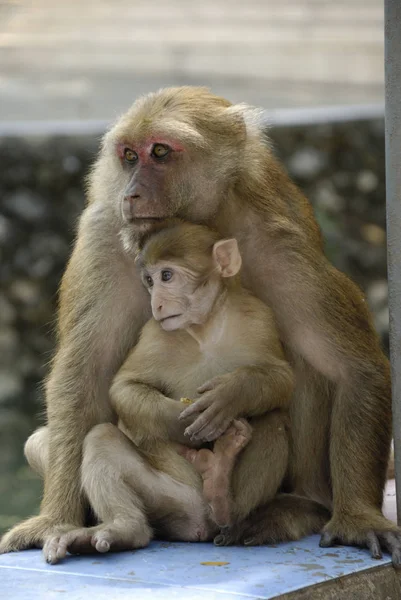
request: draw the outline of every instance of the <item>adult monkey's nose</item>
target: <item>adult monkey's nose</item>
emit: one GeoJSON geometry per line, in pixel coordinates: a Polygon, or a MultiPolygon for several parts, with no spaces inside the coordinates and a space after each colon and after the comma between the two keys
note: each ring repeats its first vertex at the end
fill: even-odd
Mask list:
{"type": "Polygon", "coordinates": [[[135,194],[133,195],[126,195],[123,200],[122,206],[122,210],[123,218],[128,222],[132,222],[134,218],[134,207],[136,199],[140,198],[139,194],[135,194]]]}

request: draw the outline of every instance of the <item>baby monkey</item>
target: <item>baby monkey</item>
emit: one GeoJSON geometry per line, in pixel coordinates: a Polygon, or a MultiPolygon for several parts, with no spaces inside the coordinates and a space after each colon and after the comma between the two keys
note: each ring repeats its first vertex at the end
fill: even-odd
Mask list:
{"type": "MultiPolygon", "coordinates": [[[[173,221],[144,240],[137,262],[143,282],[150,294],[153,318],[144,326],[138,342],[115,377],[110,394],[119,425],[103,424],[95,426],[86,437],[82,467],[82,485],[101,525],[68,532],[49,541],[47,554],[55,563],[69,551],[132,549],[145,546],[154,534],[169,539],[190,541],[214,539],[219,544],[218,530],[246,518],[252,510],[274,498],[280,490],[287,471],[288,453],[287,409],[293,386],[293,372],[285,360],[272,313],[269,308],[243,288],[240,280],[241,256],[235,239],[221,240],[219,234],[204,226],[173,221]],[[185,397],[196,400],[188,406],[179,400],[185,397]],[[202,447],[207,442],[214,442],[212,449],[202,447]]],[[[26,449],[28,461],[38,468],[37,443],[26,449]]]]}
{"type": "MultiPolygon", "coordinates": [[[[143,283],[150,293],[153,319],[146,327],[141,337],[159,341],[169,353],[174,350],[167,363],[163,351],[158,353],[159,361],[153,364],[155,382],[161,369],[165,372],[162,386],[175,401],[184,392],[193,396],[202,395],[202,399],[193,402],[188,398],[180,398],[181,402],[191,406],[178,415],[178,425],[200,414],[184,431],[183,445],[176,446],[177,451],[191,463],[202,477],[204,497],[210,507],[212,520],[222,529],[249,512],[254,506],[247,505],[245,511],[235,504],[240,503],[241,493],[231,494],[231,477],[236,458],[252,438],[252,427],[243,417],[253,417],[269,412],[258,419],[259,423],[265,424],[267,436],[272,427],[285,436],[286,417],[284,412],[292,389],[292,375],[289,365],[285,363],[282,350],[270,311],[264,304],[249,294],[241,285],[239,274],[241,266],[241,258],[236,239],[221,240],[219,235],[204,226],[171,222],[171,226],[163,229],[148,240],[138,258],[143,283]],[[209,442],[216,440],[212,450],[204,448],[197,450],[187,447],[190,442],[209,442]],[[230,388],[223,391],[223,384],[230,382],[230,388]],[[177,332],[166,337],[163,332],[177,332]],[[273,416],[270,412],[275,409],[279,412],[273,416]],[[266,382],[266,370],[270,371],[266,382]]],[[[116,378],[111,394],[115,396],[114,406],[120,416],[122,396],[117,393],[120,377],[123,382],[134,373],[138,374],[143,357],[135,350],[116,378]]],[[[138,431],[136,438],[131,427],[127,433],[143,447],[143,431],[138,431]]],[[[183,431],[173,429],[170,439],[178,440],[183,431]]],[[[279,474],[282,480],[286,466],[286,459],[279,474]]],[[[252,445],[249,455],[256,458],[252,445]]],[[[281,457],[288,455],[287,446],[281,457]]],[[[160,432],[156,431],[152,434],[158,437],[160,432]]]]}

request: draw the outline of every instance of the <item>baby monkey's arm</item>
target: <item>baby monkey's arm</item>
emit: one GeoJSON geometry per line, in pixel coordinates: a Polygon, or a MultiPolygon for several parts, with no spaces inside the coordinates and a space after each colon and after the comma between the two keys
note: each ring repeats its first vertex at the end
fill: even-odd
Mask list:
{"type": "Polygon", "coordinates": [[[192,445],[184,434],[185,428],[192,422],[193,418],[179,420],[179,416],[186,407],[184,403],[171,399],[162,392],[165,388],[161,375],[165,370],[165,366],[157,353],[149,353],[147,347],[142,338],[136,348],[132,351],[116,376],[110,390],[111,403],[117,415],[129,432],[130,436],[135,443],[140,445],[144,442],[159,439],[169,440],[188,445],[192,445]]]}
{"type": "Polygon", "coordinates": [[[203,396],[185,409],[180,416],[180,421],[198,415],[196,419],[186,430],[187,439],[207,441],[213,441],[223,434],[234,419],[261,415],[272,410],[281,408],[286,410],[293,390],[293,372],[288,363],[283,360],[276,360],[269,363],[252,366],[241,367],[230,373],[213,378],[197,390],[203,396]]]}

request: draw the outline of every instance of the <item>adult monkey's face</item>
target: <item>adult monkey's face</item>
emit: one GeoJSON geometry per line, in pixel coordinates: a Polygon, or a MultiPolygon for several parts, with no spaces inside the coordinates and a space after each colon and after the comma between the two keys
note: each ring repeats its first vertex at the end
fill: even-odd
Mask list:
{"type": "Polygon", "coordinates": [[[103,200],[114,207],[116,218],[121,219],[122,230],[131,233],[145,231],[156,221],[174,217],[200,222],[212,219],[224,199],[236,183],[245,146],[246,132],[244,120],[241,111],[222,98],[216,97],[203,88],[184,88],[166,89],[139,99],[104,138],[101,154],[92,174],[92,185],[103,200]]]}

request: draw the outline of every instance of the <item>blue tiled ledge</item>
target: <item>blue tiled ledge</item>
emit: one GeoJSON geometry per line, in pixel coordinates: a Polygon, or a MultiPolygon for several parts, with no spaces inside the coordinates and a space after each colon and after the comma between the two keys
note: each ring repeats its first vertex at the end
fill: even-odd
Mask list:
{"type": "Polygon", "coordinates": [[[66,598],[70,600],[126,600],[130,599],[219,600],[269,599],[313,585],[390,563],[388,555],[381,561],[371,559],[367,551],[344,547],[324,549],[318,547],[319,536],[312,536],[301,541],[270,547],[245,548],[241,547],[218,548],[210,544],[153,542],[148,548],[132,552],[101,555],[71,556],[58,565],[50,566],[45,563],[39,550],[28,551],[0,556],[1,598],[13,600],[52,600],[66,598]]]}

